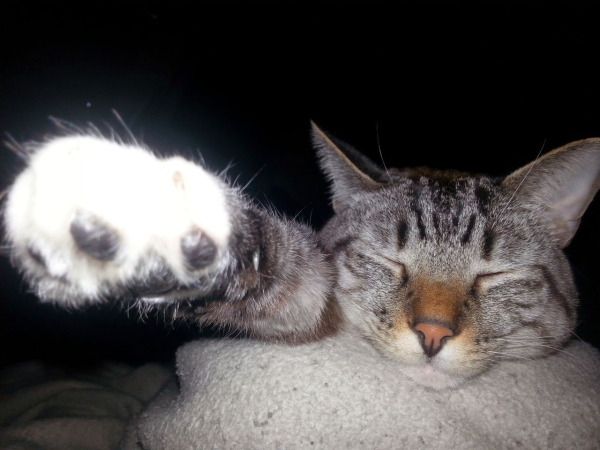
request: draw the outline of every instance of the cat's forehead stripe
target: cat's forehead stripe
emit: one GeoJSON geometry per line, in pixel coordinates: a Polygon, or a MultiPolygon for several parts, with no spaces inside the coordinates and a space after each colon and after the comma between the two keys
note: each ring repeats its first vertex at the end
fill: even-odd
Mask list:
{"type": "Polygon", "coordinates": [[[484,230],[483,240],[482,253],[482,258],[486,260],[490,260],[494,248],[495,240],[495,234],[492,228],[488,227],[484,230]]]}
{"type": "Polygon", "coordinates": [[[474,193],[478,201],[479,210],[482,215],[487,216],[489,211],[489,205],[491,193],[488,187],[481,185],[483,184],[478,184],[475,189],[474,193]]]}
{"type": "Polygon", "coordinates": [[[405,220],[401,220],[398,226],[398,240],[397,247],[398,245],[398,250],[402,250],[406,244],[408,237],[408,225],[406,221],[405,220]]]}
{"type": "Polygon", "coordinates": [[[497,238],[490,228],[490,207],[493,197],[494,180],[485,177],[475,178],[431,178],[420,176],[403,179],[402,186],[406,216],[400,220],[397,230],[398,250],[405,248],[411,236],[419,241],[455,239],[458,244],[465,246],[472,242],[480,245],[481,258],[490,260],[497,238]],[[414,228],[414,235],[410,232],[414,228]]]}
{"type": "Polygon", "coordinates": [[[414,210],[415,216],[416,214],[417,225],[419,232],[419,236],[421,240],[425,240],[427,236],[425,225],[423,221],[423,214],[421,210],[417,208],[414,210]]]}
{"type": "Polygon", "coordinates": [[[470,218],[468,223],[467,228],[461,239],[461,244],[465,245],[466,244],[468,243],[471,238],[471,236],[476,220],[476,215],[472,214],[470,218]]]}

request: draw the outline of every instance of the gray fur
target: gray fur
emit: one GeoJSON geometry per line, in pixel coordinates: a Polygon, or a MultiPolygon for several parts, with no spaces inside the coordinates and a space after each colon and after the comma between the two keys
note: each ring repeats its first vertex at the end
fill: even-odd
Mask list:
{"type": "MultiPolygon", "coordinates": [[[[325,140],[321,131],[316,128],[315,133],[324,166],[333,180],[334,198],[345,199],[348,207],[340,210],[319,235],[325,249],[333,253],[337,276],[335,292],[346,320],[384,354],[410,366],[422,366],[426,357],[414,357],[418,347],[409,336],[416,320],[448,324],[456,333],[444,344],[450,347],[458,338],[468,350],[466,355],[441,367],[455,378],[446,384],[453,385],[480,372],[499,359],[535,358],[555,352],[571,337],[576,321],[577,294],[570,268],[562,249],[574,232],[572,224],[578,221],[598,188],[600,165],[600,140],[592,139],[575,143],[554,152],[504,180],[424,169],[392,172],[400,176],[359,191],[357,185],[347,189],[352,180],[360,180],[360,185],[368,184],[357,176],[358,166],[349,166],[346,160],[338,159],[339,166],[331,171],[331,155],[339,153],[342,148],[330,149],[331,140],[325,140]],[[432,304],[439,300],[427,296],[427,292],[440,292],[432,288],[418,289],[424,285],[447,286],[454,290],[452,304],[440,308],[451,312],[440,315],[432,304]],[[565,211],[574,211],[574,217],[560,217],[552,210],[557,203],[565,211]],[[579,197],[573,201],[573,177],[585,178],[585,183],[578,183],[579,197]],[[405,338],[399,349],[400,327],[405,338]],[[574,221],[566,228],[559,220],[574,221]],[[564,228],[573,232],[564,238],[564,228]],[[564,206],[570,202],[579,202],[569,207],[564,206]]],[[[437,364],[434,358],[424,364],[437,364]]]]}
{"type": "MultiPolygon", "coordinates": [[[[424,168],[383,170],[354,149],[313,126],[313,139],[321,165],[331,182],[335,215],[320,233],[255,206],[237,190],[218,180],[233,230],[223,252],[198,228],[181,237],[181,254],[190,270],[198,274],[192,283],[179,281],[168,264],[155,254],[144,255],[134,278],[102,287],[105,296],[137,300],[142,309],[159,308],[202,325],[210,323],[240,331],[252,337],[296,343],[319,339],[345,328],[359,332],[383,354],[399,362],[399,370],[419,383],[435,388],[450,387],[478,374],[502,358],[534,358],[556,352],[570,337],[576,322],[577,295],[570,267],[562,250],[574,235],[582,215],[600,185],[600,139],[581,140],[551,152],[504,179],[424,168]],[[422,323],[447,331],[435,352],[425,350],[422,323]]],[[[76,217],[70,231],[78,250],[102,264],[112,264],[119,251],[118,234],[97,217],[76,217]]],[[[14,248],[12,256],[42,298],[79,304],[78,293],[64,279],[52,277],[44,267],[44,258],[36,248],[14,248]]]]}

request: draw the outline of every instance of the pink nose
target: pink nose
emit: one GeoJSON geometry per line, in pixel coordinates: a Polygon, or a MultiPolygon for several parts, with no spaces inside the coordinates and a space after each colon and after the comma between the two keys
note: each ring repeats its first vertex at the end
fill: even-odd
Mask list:
{"type": "Polygon", "coordinates": [[[436,355],[441,349],[443,345],[445,337],[450,337],[454,335],[454,332],[449,328],[439,325],[423,322],[414,326],[414,330],[418,334],[425,353],[430,358],[436,355]]]}

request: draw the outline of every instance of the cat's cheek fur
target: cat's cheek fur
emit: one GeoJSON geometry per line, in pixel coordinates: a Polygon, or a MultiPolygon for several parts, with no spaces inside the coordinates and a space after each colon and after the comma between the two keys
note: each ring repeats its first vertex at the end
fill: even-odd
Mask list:
{"type": "Polygon", "coordinates": [[[155,266],[165,263],[178,281],[184,284],[197,278],[198,274],[189,271],[181,254],[181,237],[195,228],[199,229],[214,242],[220,256],[214,262],[222,266],[231,229],[226,198],[220,180],[196,165],[180,157],[160,159],[147,150],[138,146],[117,144],[111,141],[89,136],[75,136],[54,139],[42,145],[31,155],[27,169],[18,178],[9,192],[5,213],[5,226],[14,261],[32,281],[41,299],[56,300],[71,306],[98,301],[109,292],[108,287],[123,284],[140,272],[151,272],[155,266]],[[70,231],[72,220],[80,213],[99,218],[118,237],[118,250],[109,262],[89,257],[78,248],[70,231]]]}

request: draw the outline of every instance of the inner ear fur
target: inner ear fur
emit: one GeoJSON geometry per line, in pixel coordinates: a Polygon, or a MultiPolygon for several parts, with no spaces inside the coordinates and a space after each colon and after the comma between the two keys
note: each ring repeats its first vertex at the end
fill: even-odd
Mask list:
{"type": "Polygon", "coordinates": [[[552,235],[558,245],[562,248],[566,247],[574,236],[584,213],[600,186],[600,138],[593,138],[573,142],[556,149],[509,175],[503,182],[508,195],[514,195],[513,201],[529,209],[538,211],[545,216],[552,235]]]}
{"type": "Polygon", "coordinates": [[[339,212],[352,204],[354,199],[358,194],[375,190],[381,187],[385,179],[385,172],[368,158],[354,148],[340,140],[326,133],[311,121],[312,131],[312,141],[318,156],[320,166],[332,184],[332,200],[334,211],[339,212]]]}

